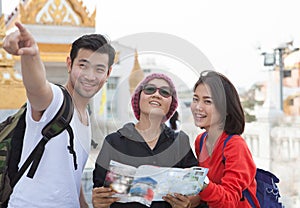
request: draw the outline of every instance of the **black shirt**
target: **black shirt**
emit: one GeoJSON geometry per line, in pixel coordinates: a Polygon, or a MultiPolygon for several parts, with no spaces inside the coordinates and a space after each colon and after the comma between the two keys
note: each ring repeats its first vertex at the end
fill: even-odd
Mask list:
{"type": "MultiPolygon", "coordinates": [[[[176,138],[174,131],[163,124],[161,133],[157,143],[153,150],[149,147],[140,134],[136,130],[133,123],[128,123],[122,128],[106,137],[96,162],[93,177],[94,187],[98,187],[103,186],[110,160],[112,160],[136,167],[147,164],[165,167],[174,167],[185,168],[199,165],[191,149],[188,136],[182,130],[176,138]]],[[[139,203],[115,203],[110,207],[127,208],[145,208],[146,206],[139,203]]],[[[167,202],[161,201],[163,202],[153,202],[150,208],[158,208],[171,207],[167,202]]]]}

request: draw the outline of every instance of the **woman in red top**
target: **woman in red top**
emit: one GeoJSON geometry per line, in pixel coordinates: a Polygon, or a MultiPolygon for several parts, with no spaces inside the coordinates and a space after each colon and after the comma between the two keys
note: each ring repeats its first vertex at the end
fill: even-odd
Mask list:
{"type": "Polygon", "coordinates": [[[202,134],[198,135],[195,144],[195,150],[199,162],[199,166],[209,168],[208,179],[204,185],[205,188],[199,194],[202,205],[201,207],[215,207],[219,208],[224,207],[229,208],[237,207],[244,208],[251,207],[246,198],[243,197],[243,190],[248,189],[251,196],[257,207],[260,207],[256,195],[256,182],[255,177],[256,171],[256,167],[251,154],[245,141],[240,135],[243,133],[245,124],[244,113],[240,102],[238,93],[232,83],[223,75],[214,71],[203,71],[200,76],[194,87],[194,93],[191,108],[194,119],[195,125],[205,130],[207,134],[204,140],[201,151],[200,148],[200,138],[202,134]],[[224,142],[228,135],[234,135],[227,143],[223,151],[224,142]],[[222,162],[223,155],[226,160],[222,162]]]}

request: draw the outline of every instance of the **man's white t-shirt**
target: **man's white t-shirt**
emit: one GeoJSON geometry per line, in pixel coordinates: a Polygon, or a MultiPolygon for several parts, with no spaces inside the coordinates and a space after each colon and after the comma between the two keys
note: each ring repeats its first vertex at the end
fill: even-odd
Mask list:
{"type": "MultiPolygon", "coordinates": [[[[46,144],[44,153],[33,179],[26,177],[27,173],[31,166],[30,166],[16,185],[10,198],[8,207],[12,208],[23,207],[28,207],[33,208],[37,207],[58,208],[75,208],[80,207],[79,202],[81,178],[84,167],[87,161],[90,150],[91,138],[91,127],[83,125],[80,121],[76,110],[74,110],[74,114],[70,124],[73,130],[74,136],[74,149],[76,153],[78,168],[76,171],[74,167],[73,155],[69,153],[67,146],[69,146],[69,135],[66,130],[57,136],[53,138],[46,144]]],[[[38,121],[33,121],[31,114],[31,107],[28,101],[26,117],[26,127],[22,151],[21,160],[18,167],[20,168],[42,137],[41,131],[46,124],[55,116],[63,102],[63,94],[61,90],[58,86],[52,84],[53,99],[50,105],[43,114],[42,118],[38,121]]]]}

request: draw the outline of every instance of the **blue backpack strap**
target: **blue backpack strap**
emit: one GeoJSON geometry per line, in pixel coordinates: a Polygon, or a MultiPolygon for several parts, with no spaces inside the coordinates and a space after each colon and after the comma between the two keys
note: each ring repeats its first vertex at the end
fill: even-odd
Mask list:
{"type": "Polygon", "coordinates": [[[201,136],[200,141],[200,145],[199,154],[201,152],[204,141],[205,136],[206,138],[207,132],[204,132],[201,136]]]}
{"type": "Polygon", "coordinates": [[[225,161],[226,159],[224,155],[224,150],[227,143],[232,137],[234,135],[229,135],[225,140],[223,145],[222,154],[222,163],[225,164],[225,161]]]}
{"type": "MultiPolygon", "coordinates": [[[[248,190],[248,189],[244,190],[242,193],[243,197],[245,197],[248,201],[250,203],[251,207],[255,208],[256,207],[252,198],[250,195],[249,191],[248,190]]],[[[222,163],[225,164],[225,161],[226,159],[224,155],[224,150],[227,143],[232,137],[234,135],[229,135],[225,140],[223,145],[222,154],[222,163]]]]}
{"type": "Polygon", "coordinates": [[[250,204],[252,208],[255,208],[256,207],[252,198],[250,195],[249,191],[248,190],[247,188],[246,190],[245,190],[242,192],[243,196],[247,199],[250,204]]]}

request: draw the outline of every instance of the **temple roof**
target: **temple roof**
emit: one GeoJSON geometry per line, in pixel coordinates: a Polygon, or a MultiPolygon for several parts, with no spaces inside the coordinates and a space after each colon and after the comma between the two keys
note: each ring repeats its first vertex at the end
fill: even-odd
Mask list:
{"type": "Polygon", "coordinates": [[[13,27],[15,21],[20,21],[24,24],[51,25],[78,26],[83,27],[95,27],[96,8],[92,14],[87,10],[86,6],[84,6],[82,1],[74,0],[22,0],[18,7],[9,15],[6,24],[7,30],[13,27]]]}
{"type": "Polygon", "coordinates": [[[137,85],[142,81],[144,77],[144,73],[139,63],[138,59],[138,55],[137,51],[135,51],[135,55],[134,64],[130,74],[129,79],[130,93],[132,94],[134,91],[137,85]]]}
{"type": "Polygon", "coordinates": [[[19,21],[29,29],[35,38],[38,44],[43,62],[64,63],[70,49],[70,43],[83,34],[90,33],[95,31],[95,26],[96,8],[92,14],[87,9],[80,0],[21,0],[18,6],[5,20],[4,15],[0,15],[0,94],[1,100],[0,105],[0,109],[18,109],[26,100],[26,95],[21,76],[21,74],[14,68],[20,60],[20,56],[12,56],[6,53],[2,47],[4,38],[7,31],[14,27],[14,22],[19,21]]]}

